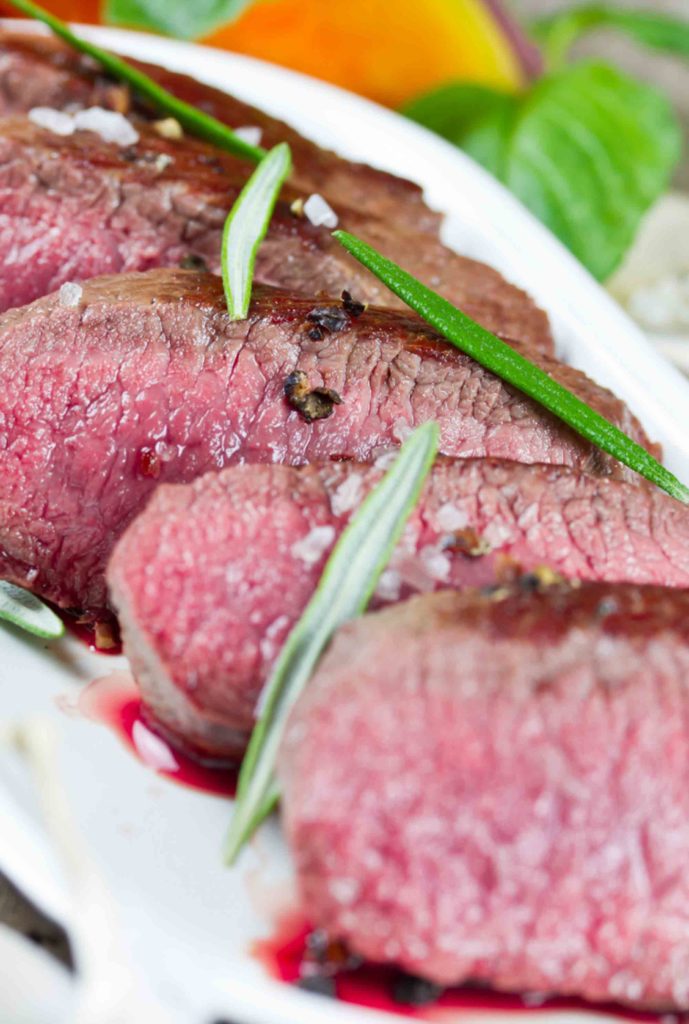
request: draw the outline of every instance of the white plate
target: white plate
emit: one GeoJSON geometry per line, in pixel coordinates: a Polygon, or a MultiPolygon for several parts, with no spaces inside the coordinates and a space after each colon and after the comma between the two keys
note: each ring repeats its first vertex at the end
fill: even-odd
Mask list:
{"type": "MultiPolygon", "coordinates": [[[[89,654],[71,639],[46,648],[6,629],[1,636],[2,717],[43,714],[59,724],[63,738],[59,766],[72,801],[76,820],[118,905],[123,931],[137,963],[180,1024],[206,1024],[223,1014],[239,1024],[308,1024],[327,1021],[358,1024],[393,1018],[323,1000],[270,980],[248,951],[252,940],[271,931],[271,914],[265,909],[278,891],[282,899],[291,895],[288,860],[275,823],[264,830],[238,870],[228,871],[220,866],[219,847],[230,814],[227,802],[179,788],[140,766],[104,728],[59,712],[54,699],[63,693],[76,694],[84,681],[112,670],[114,660],[89,654]]],[[[689,481],[689,384],[653,351],[636,327],[564,249],[511,196],[465,156],[441,140],[396,115],[335,88],[247,58],[139,34],[103,29],[83,29],[91,38],[120,51],[186,71],[275,113],[324,145],[414,179],[425,187],[430,204],[449,214],[443,235],[458,250],[487,260],[532,292],[551,315],[560,353],[626,399],[650,432],[665,445],[668,466],[689,481]]],[[[15,761],[7,755],[0,758],[0,864],[46,910],[68,923],[74,911],[56,859],[44,837],[29,786],[15,761]]],[[[538,1014],[539,1021],[562,1019],[591,1021],[594,1014],[567,1013],[538,1014]]],[[[442,1017],[448,1023],[459,1018],[453,1011],[442,1017]]]]}

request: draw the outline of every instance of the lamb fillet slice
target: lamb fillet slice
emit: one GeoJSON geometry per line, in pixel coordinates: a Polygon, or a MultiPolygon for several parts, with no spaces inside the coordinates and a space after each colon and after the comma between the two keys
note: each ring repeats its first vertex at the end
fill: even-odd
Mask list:
{"type": "Polygon", "coordinates": [[[354,621],[339,632],[290,718],[279,763],[285,831],[296,862],[303,904],[311,922],[371,961],[395,964],[443,986],[471,980],[505,990],[556,993],[653,1008],[689,1009],[689,736],[689,592],[629,585],[584,584],[579,588],[487,596],[474,592],[427,595],[354,621]]]}
{"type": "MultiPolygon", "coordinates": [[[[355,318],[339,303],[325,303],[258,288],[247,321],[230,322],[219,278],[180,270],[99,278],[85,284],[79,305],[66,306],[55,295],[0,317],[0,377],[11,383],[0,399],[0,572],[65,606],[98,607],[105,603],[104,566],[115,541],[161,482],[187,482],[208,471],[241,461],[298,464],[316,460],[349,459],[368,461],[383,447],[397,444],[410,427],[435,418],[441,427],[441,450],[448,455],[511,457],[519,461],[564,464],[603,475],[628,476],[619,464],[580,439],[545,412],[445,342],[416,318],[372,308],[355,318]],[[332,414],[309,423],[306,412],[332,414]],[[305,396],[294,381],[303,378],[305,396]]],[[[643,431],[622,403],[579,373],[544,359],[543,365],[642,441],[643,431]]]]}
{"type": "MultiPolygon", "coordinates": [[[[233,128],[256,126],[262,130],[261,146],[269,148],[282,141],[289,142],[294,160],[293,186],[305,196],[314,193],[322,194],[335,206],[345,206],[418,233],[436,235],[442,218],[424,204],[421,189],[414,183],[363,164],[348,161],[306,139],[286,124],[238,99],[184,75],[153,65],[131,60],[132,64],[141,69],[175,95],[210,114],[233,128]]],[[[0,116],[25,113],[38,105],[62,109],[73,106],[102,106],[127,114],[131,111],[154,120],[162,116],[130,93],[129,87],[107,77],[93,61],[77,53],[54,38],[9,30],[0,33],[0,116]]]]}
{"type": "MultiPolygon", "coordinates": [[[[339,462],[297,468],[280,465],[243,465],[206,475],[188,486],[161,486],[119,542],[107,568],[110,594],[121,624],[124,645],[150,716],[176,744],[206,758],[229,761],[242,753],[254,721],[256,701],[276,657],[314,591],[329,553],[354,511],[384,472],[381,466],[339,462]]],[[[537,571],[543,565],[569,578],[627,581],[689,587],[689,509],[662,493],[554,467],[472,459],[438,461],[374,599],[377,604],[393,602],[433,588],[497,585],[521,571],[537,571]]]]}
{"type": "MultiPolygon", "coordinates": [[[[202,263],[219,274],[222,230],[227,213],[253,168],[194,139],[167,140],[139,122],[140,143],[126,149],[104,142],[98,134],[81,131],[65,139],[22,118],[3,123],[0,129],[0,251],[4,254],[0,271],[0,309],[25,304],[70,280],[81,281],[101,274],[173,266],[189,260],[202,263]]],[[[437,239],[403,233],[390,224],[341,208],[340,223],[404,264],[496,334],[551,352],[552,344],[547,317],[524,292],[507,283],[495,270],[445,249],[437,239]]],[[[260,249],[255,273],[259,281],[294,291],[339,297],[346,288],[361,301],[399,307],[404,305],[383,285],[349,256],[327,228],[315,226],[289,209],[297,194],[287,189],[272,218],[268,237],[260,249]]]]}

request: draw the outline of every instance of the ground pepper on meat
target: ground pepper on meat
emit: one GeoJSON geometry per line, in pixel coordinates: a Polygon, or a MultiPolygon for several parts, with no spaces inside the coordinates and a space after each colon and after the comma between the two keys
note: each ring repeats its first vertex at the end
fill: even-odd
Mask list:
{"type": "Polygon", "coordinates": [[[449,550],[455,552],[459,552],[473,558],[483,556],[489,554],[492,549],[490,544],[486,539],[479,536],[475,529],[471,527],[456,531],[449,535],[442,545],[445,550],[449,550]]]}
{"type": "Polygon", "coordinates": [[[346,310],[336,307],[329,306],[327,307],[317,307],[307,314],[306,320],[314,325],[308,332],[308,336],[314,340],[319,340],[327,333],[336,333],[348,326],[350,318],[346,310]]]}
{"type": "Polygon", "coordinates": [[[286,378],[284,385],[284,392],[289,405],[298,411],[308,423],[331,416],[335,405],[342,404],[342,398],[335,390],[321,387],[310,389],[307,374],[300,370],[296,370],[286,378]]]}
{"type": "Polygon", "coordinates": [[[188,253],[180,260],[179,265],[181,269],[189,270],[193,270],[201,272],[208,272],[208,267],[206,261],[199,255],[188,253]]]}
{"type": "Polygon", "coordinates": [[[344,290],[341,295],[344,310],[353,318],[357,318],[363,314],[367,307],[365,304],[353,299],[353,298],[349,291],[344,290]]]}

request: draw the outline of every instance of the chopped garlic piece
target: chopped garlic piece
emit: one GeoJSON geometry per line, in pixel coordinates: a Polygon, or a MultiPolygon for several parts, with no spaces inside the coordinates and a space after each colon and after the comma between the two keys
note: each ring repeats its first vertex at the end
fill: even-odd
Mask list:
{"type": "Polygon", "coordinates": [[[315,226],[323,226],[334,229],[338,224],[338,218],[336,214],[323,197],[316,193],[310,196],[305,202],[303,207],[304,213],[309,221],[315,226]]]}
{"type": "Polygon", "coordinates": [[[179,140],[183,138],[184,133],[181,124],[173,117],[169,117],[157,121],[153,123],[153,127],[157,134],[165,139],[174,140],[179,140]]]}

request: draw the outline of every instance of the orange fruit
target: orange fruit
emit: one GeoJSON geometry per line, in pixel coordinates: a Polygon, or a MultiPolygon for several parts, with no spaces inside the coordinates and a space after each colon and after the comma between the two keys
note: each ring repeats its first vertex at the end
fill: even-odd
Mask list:
{"type": "MultiPolygon", "coordinates": [[[[101,15],[101,0],[39,0],[43,6],[64,20],[71,21],[77,23],[96,23],[100,21],[101,15]]],[[[18,13],[16,17],[22,17],[18,13]]]]}
{"type": "Polygon", "coordinates": [[[238,18],[207,37],[205,42],[270,61],[334,83],[395,108],[420,93],[451,80],[465,80],[512,90],[524,83],[521,64],[503,28],[482,0],[305,0],[254,0],[238,18]]]}
{"type": "MultiPolygon", "coordinates": [[[[510,90],[518,89],[525,81],[522,58],[496,10],[500,11],[500,0],[251,0],[239,17],[206,37],[203,42],[267,60],[331,82],[394,108],[434,87],[452,80],[468,81],[510,90]]],[[[47,0],[46,7],[67,21],[99,23],[105,0],[47,0]]],[[[167,0],[171,3],[186,3],[190,0],[167,0]]]]}

